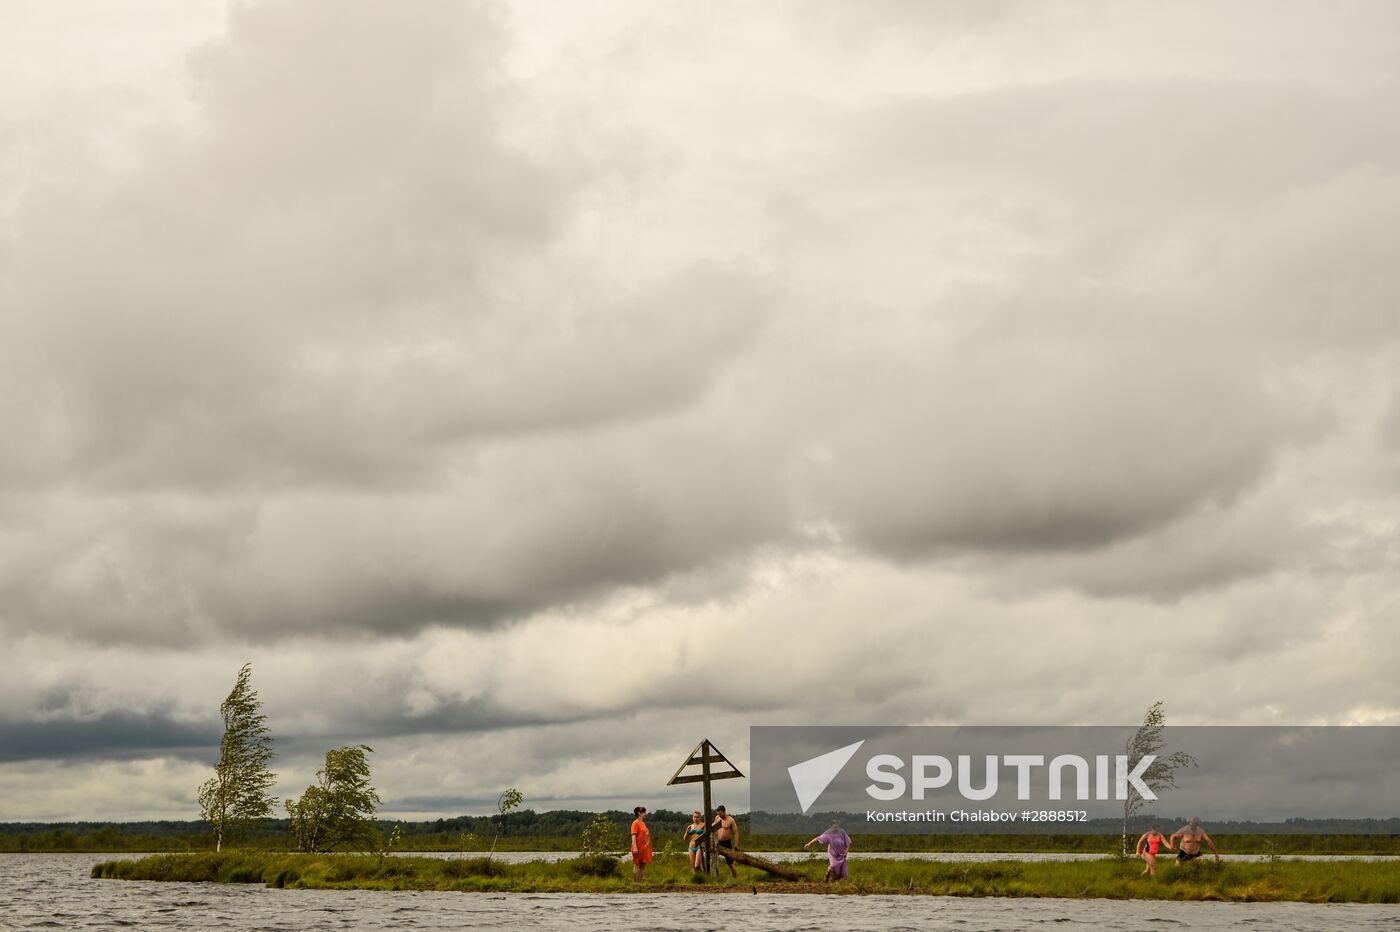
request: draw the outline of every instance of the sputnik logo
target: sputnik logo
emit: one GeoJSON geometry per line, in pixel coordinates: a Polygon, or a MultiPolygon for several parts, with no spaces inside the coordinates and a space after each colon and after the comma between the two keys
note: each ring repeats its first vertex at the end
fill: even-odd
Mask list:
{"type": "Polygon", "coordinates": [[[788,772],[802,812],[804,816],[812,806],[864,743],[863,739],[857,742],[790,766],[788,772]]]}

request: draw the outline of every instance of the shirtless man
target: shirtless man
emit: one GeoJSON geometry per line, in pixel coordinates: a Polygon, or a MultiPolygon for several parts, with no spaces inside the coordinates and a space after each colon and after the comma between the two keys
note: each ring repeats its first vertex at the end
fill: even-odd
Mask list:
{"type": "Polygon", "coordinates": [[[1168,844],[1169,848],[1180,838],[1179,848],[1177,852],[1177,863],[1183,863],[1202,856],[1201,844],[1203,840],[1209,846],[1217,861],[1221,860],[1219,853],[1212,839],[1201,827],[1201,821],[1199,817],[1192,817],[1187,825],[1183,826],[1171,835],[1168,844]]]}
{"type": "Polygon", "coordinates": [[[724,849],[739,849],[739,828],[736,820],[728,814],[725,805],[717,806],[716,814],[713,824],[716,830],[716,842],[719,852],[723,856],[733,876],[737,878],[737,872],[732,859],[724,855],[724,849]]]}

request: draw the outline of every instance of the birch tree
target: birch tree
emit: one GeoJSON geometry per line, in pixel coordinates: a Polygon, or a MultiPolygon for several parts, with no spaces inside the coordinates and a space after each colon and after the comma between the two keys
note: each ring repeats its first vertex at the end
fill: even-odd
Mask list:
{"type": "MultiPolygon", "coordinates": [[[[1176,787],[1175,772],[1183,767],[1196,766],[1196,759],[1188,753],[1177,751],[1165,755],[1161,753],[1166,744],[1164,702],[1158,699],[1147,711],[1142,724],[1125,745],[1130,773],[1142,759],[1150,755],[1157,758],[1142,772],[1141,781],[1155,793],[1176,787]]],[[[1122,851],[1126,857],[1128,849],[1129,822],[1132,816],[1144,803],[1142,796],[1137,792],[1130,781],[1124,804],[1122,835],[1122,851]]]]}
{"type": "Polygon", "coordinates": [[[494,855],[497,842],[506,825],[506,817],[509,812],[523,803],[523,793],[515,788],[506,788],[498,799],[498,810],[500,817],[497,830],[488,857],[489,861],[494,855]]]}
{"type": "Polygon", "coordinates": [[[221,742],[219,759],[214,766],[214,776],[199,788],[198,795],[201,817],[210,823],[215,836],[216,850],[221,851],[225,840],[245,830],[257,821],[271,816],[277,801],[269,792],[277,777],[267,768],[274,755],[266,716],[261,712],[261,701],[250,685],[251,664],[245,664],[240,670],[235,686],[219,708],[226,729],[221,742]]]}
{"type": "Polygon", "coordinates": [[[323,769],[317,772],[318,784],[310,785],[298,800],[287,800],[286,806],[295,839],[301,850],[311,853],[324,852],[370,838],[373,828],[373,818],[380,799],[370,781],[371,774],[366,754],[373,750],[366,745],[340,747],[327,752],[323,769]]]}

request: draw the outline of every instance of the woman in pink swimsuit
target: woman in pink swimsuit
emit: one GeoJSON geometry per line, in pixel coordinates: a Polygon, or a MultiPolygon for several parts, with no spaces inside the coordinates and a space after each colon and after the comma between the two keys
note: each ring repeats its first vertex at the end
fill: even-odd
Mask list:
{"type": "Polygon", "coordinates": [[[1156,859],[1159,848],[1164,845],[1169,851],[1173,850],[1169,841],[1160,831],[1159,825],[1155,824],[1149,830],[1141,835],[1137,842],[1135,856],[1141,857],[1147,862],[1143,873],[1155,878],[1156,859]]]}

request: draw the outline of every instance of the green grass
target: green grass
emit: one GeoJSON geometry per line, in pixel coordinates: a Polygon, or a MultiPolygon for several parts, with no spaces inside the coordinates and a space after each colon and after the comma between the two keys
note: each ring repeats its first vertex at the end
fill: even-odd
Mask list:
{"type": "MultiPolygon", "coordinates": [[[[213,851],[213,834],[207,830],[195,831],[195,823],[71,823],[66,826],[8,823],[0,824],[0,852],[122,852],[213,851]]],[[[386,838],[399,826],[406,831],[399,851],[462,852],[464,842],[469,853],[485,853],[495,839],[499,851],[577,851],[579,833],[558,833],[559,814],[525,812],[509,832],[496,840],[494,825],[473,816],[451,821],[477,832],[464,839],[462,831],[430,831],[434,823],[380,822],[377,827],[386,838]]],[[[885,835],[863,832],[859,837],[859,850],[866,852],[1051,852],[1109,854],[1121,848],[1118,834],[885,835]]],[[[1232,834],[1223,830],[1211,832],[1221,849],[1233,853],[1276,854],[1400,854],[1400,835],[1351,835],[1326,833],[1232,834]]],[[[283,822],[268,822],[239,840],[237,846],[275,852],[287,851],[294,843],[283,822]]],[[[795,850],[809,839],[812,833],[760,835],[744,832],[745,846],[757,850],[795,850]]],[[[672,828],[653,825],[653,836],[658,839],[678,838],[682,824],[688,824],[689,815],[676,814],[681,821],[672,828]]],[[[619,813],[614,821],[624,834],[632,815],[619,813]]],[[[591,813],[563,813],[578,822],[591,813]]]]}
{"type": "Polygon", "coordinates": [[[1180,866],[1162,859],[1156,880],[1141,876],[1142,861],[1110,859],[1069,862],[942,862],[884,859],[851,862],[852,880],[829,884],[818,883],[825,869],[824,856],[794,864],[811,882],[776,882],[757,870],[740,867],[737,880],[725,874],[718,880],[692,873],[684,855],[661,855],[647,870],[644,884],[633,883],[629,864],[622,862],[612,874],[597,859],[506,864],[481,857],[440,858],[285,854],[253,850],[235,850],[218,853],[167,854],[97,864],[91,872],[94,878],[263,884],[286,888],[599,893],[603,892],[750,889],[777,892],[1138,899],[1400,903],[1400,862],[1324,862],[1222,863],[1206,860],[1180,866]]]}

